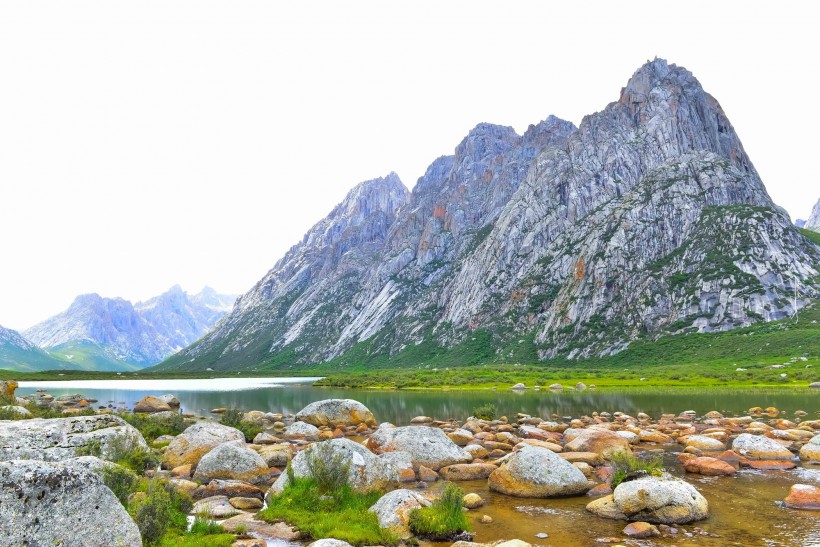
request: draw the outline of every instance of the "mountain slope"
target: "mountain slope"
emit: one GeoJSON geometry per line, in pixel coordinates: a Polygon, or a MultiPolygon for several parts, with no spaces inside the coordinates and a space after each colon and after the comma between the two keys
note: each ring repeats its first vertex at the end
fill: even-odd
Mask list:
{"type": "MultiPolygon", "coordinates": [[[[475,346],[465,358],[486,361],[603,355],[620,351],[635,339],[686,331],[720,331],[793,314],[794,279],[799,279],[798,307],[817,295],[819,249],[796,230],[783,210],[774,205],[720,105],[687,70],[657,59],[638,69],[614,103],[584,119],[577,129],[553,117],[518,136],[511,129],[481,123],[450,156],[437,159],[415,186],[407,204],[399,209],[368,266],[343,277],[333,268],[302,277],[282,259],[267,276],[296,289],[273,297],[258,285],[239,301],[254,301],[254,308],[239,306],[207,337],[159,366],[158,370],[288,366],[326,361],[343,366],[432,346],[475,346]],[[333,291],[314,290],[331,280],[333,291]],[[326,308],[322,323],[314,318],[326,308]]],[[[321,252],[305,238],[300,253],[321,252]]]]}
{"type": "Polygon", "coordinates": [[[818,199],[814,206],[811,214],[808,220],[804,223],[803,228],[815,231],[820,232],[820,199],[818,199]]]}
{"type": "Polygon", "coordinates": [[[231,296],[219,295],[208,287],[199,295],[189,296],[177,285],[161,295],[135,305],[121,298],[105,298],[95,294],[79,295],[67,310],[25,331],[25,336],[42,348],[47,348],[56,356],[81,367],[96,370],[132,370],[154,364],[193,342],[210,329],[216,321],[230,311],[231,296]]]}
{"type": "Polygon", "coordinates": [[[13,330],[0,327],[0,369],[11,369],[29,372],[70,368],[76,368],[69,364],[51,356],[13,330]]]}

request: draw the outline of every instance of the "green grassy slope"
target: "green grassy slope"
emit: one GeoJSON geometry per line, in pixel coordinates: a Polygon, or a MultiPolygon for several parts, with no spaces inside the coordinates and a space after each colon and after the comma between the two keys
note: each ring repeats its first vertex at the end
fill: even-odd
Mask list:
{"type": "Polygon", "coordinates": [[[31,372],[58,369],[78,368],[78,367],[54,357],[42,350],[38,349],[22,349],[15,346],[7,345],[0,345],[0,368],[31,372]]]}
{"type": "Polygon", "coordinates": [[[138,365],[113,359],[105,354],[104,350],[95,344],[88,342],[70,342],[49,349],[50,354],[70,364],[75,368],[82,370],[111,371],[117,371],[121,372],[132,371],[137,371],[142,368],[138,365]]]}

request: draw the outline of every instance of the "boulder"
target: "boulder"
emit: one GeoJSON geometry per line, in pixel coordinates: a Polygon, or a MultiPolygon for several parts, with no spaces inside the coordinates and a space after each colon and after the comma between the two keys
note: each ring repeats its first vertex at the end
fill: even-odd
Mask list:
{"type": "MultiPolygon", "coordinates": [[[[305,477],[312,476],[313,458],[319,458],[326,463],[335,463],[339,465],[348,465],[348,482],[353,489],[361,492],[380,491],[398,483],[398,471],[395,465],[390,461],[379,458],[365,447],[349,439],[343,438],[330,440],[314,444],[297,454],[291,462],[291,468],[295,477],[305,477]]],[[[268,495],[281,493],[288,484],[288,473],[282,473],[271,488],[268,495]]]]}
{"type": "Polygon", "coordinates": [[[629,442],[611,430],[597,429],[582,429],[574,433],[574,438],[564,445],[564,450],[568,452],[595,452],[608,460],[612,455],[620,452],[631,453],[629,442]]]}
{"type": "Polygon", "coordinates": [[[16,402],[15,391],[19,385],[15,380],[7,380],[5,381],[0,381],[0,401],[11,402],[16,402]]]}
{"type": "Polygon", "coordinates": [[[21,416],[31,416],[31,412],[27,409],[25,407],[13,405],[4,405],[0,407],[0,411],[13,412],[21,416]]]}
{"type": "Polygon", "coordinates": [[[325,426],[335,427],[354,426],[363,423],[371,427],[375,427],[377,423],[371,411],[360,402],[349,399],[329,399],[311,403],[296,414],[295,419],[318,427],[325,426]]]}
{"type": "Polygon", "coordinates": [[[257,434],[253,439],[253,443],[259,445],[265,445],[274,444],[280,442],[280,439],[269,433],[264,431],[257,434]]]}
{"type": "Polygon", "coordinates": [[[629,524],[623,529],[623,533],[629,537],[640,538],[645,538],[655,536],[660,536],[659,530],[653,525],[646,522],[634,522],[629,524]]]}
{"type": "Polygon", "coordinates": [[[473,458],[471,454],[456,445],[441,429],[425,426],[409,426],[393,428],[379,428],[368,440],[368,446],[382,452],[397,451],[404,451],[410,453],[414,466],[422,465],[434,469],[460,463],[470,463],[473,458]]]}
{"type": "Polygon", "coordinates": [[[70,460],[63,462],[49,462],[30,460],[0,461],[0,534],[4,545],[63,545],[140,547],[142,543],[138,528],[111,490],[104,485],[98,474],[81,464],[77,465],[70,460]]]}
{"type": "Polygon", "coordinates": [[[764,436],[753,435],[748,433],[742,433],[733,441],[732,450],[750,460],[791,460],[793,457],[792,453],[781,444],[774,440],[764,436]]]}
{"type": "Polygon", "coordinates": [[[399,489],[388,493],[381,497],[368,511],[376,514],[380,527],[392,529],[403,539],[411,537],[409,526],[409,515],[415,509],[432,505],[429,501],[416,492],[404,489],[399,489]]]}
{"type": "Polygon", "coordinates": [[[318,437],[320,432],[316,426],[303,422],[295,422],[286,428],[283,433],[286,438],[295,438],[314,439],[318,437]]]}
{"type": "Polygon", "coordinates": [[[573,465],[553,452],[545,448],[530,446],[525,446],[512,454],[501,467],[490,474],[488,482],[490,490],[513,496],[541,498],[582,494],[588,491],[592,486],[581,471],[573,465]]]}
{"type": "Polygon", "coordinates": [[[167,395],[162,395],[157,398],[167,404],[173,409],[178,409],[180,406],[180,402],[174,395],[170,394],[165,394],[167,395]]]}
{"type": "Polygon", "coordinates": [[[258,448],[259,455],[263,458],[268,467],[277,467],[284,468],[293,456],[293,447],[288,443],[281,443],[279,444],[264,445],[258,448]]]}
{"type": "Polygon", "coordinates": [[[171,406],[160,398],[148,395],[137,402],[134,408],[134,413],[153,413],[171,411],[171,406]]]}
{"type": "Polygon", "coordinates": [[[258,487],[243,481],[235,480],[221,480],[217,479],[211,481],[207,484],[197,486],[196,483],[191,483],[196,487],[188,493],[196,500],[203,499],[215,496],[224,496],[229,498],[238,497],[248,498],[252,497],[261,500],[264,498],[264,491],[258,487]]]}
{"type": "Polygon", "coordinates": [[[736,473],[736,469],[728,463],[719,459],[711,457],[696,457],[686,460],[683,465],[687,472],[710,476],[721,476],[732,475],[736,473]]]}
{"type": "Polygon", "coordinates": [[[801,449],[799,455],[801,460],[813,463],[820,463],[820,435],[816,435],[809,440],[801,449]]]}
{"type": "Polygon", "coordinates": [[[527,389],[526,385],[522,383],[517,383],[510,388],[510,390],[517,391],[522,391],[527,389]]]}
{"type": "Polygon", "coordinates": [[[227,496],[214,496],[202,499],[194,503],[192,511],[193,515],[200,515],[206,518],[213,519],[223,519],[236,515],[241,512],[231,505],[227,496]]]}
{"type": "Polygon", "coordinates": [[[796,484],[790,488],[789,494],[784,501],[785,506],[793,509],[814,510],[820,510],[820,488],[814,485],[796,484]]]}
{"type": "Polygon", "coordinates": [[[220,523],[225,530],[230,533],[237,533],[242,529],[245,533],[261,537],[272,540],[283,540],[289,542],[297,541],[300,537],[300,533],[290,526],[283,522],[269,523],[257,519],[254,514],[248,513],[241,513],[220,523]]]}
{"type": "Polygon", "coordinates": [[[444,467],[440,469],[439,474],[443,480],[452,481],[459,481],[482,480],[486,479],[498,468],[496,465],[485,463],[474,463],[472,464],[456,464],[444,467]]]}
{"type": "Polygon", "coordinates": [[[705,435],[689,435],[684,440],[685,447],[692,447],[704,451],[712,451],[721,452],[725,450],[726,448],[725,444],[719,440],[705,435]]]}
{"type": "Polygon", "coordinates": [[[262,509],[264,505],[262,500],[254,497],[233,497],[228,500],[231,505],[237,509],[247,511],[256,511],[262,509]]]}
{"type": "Polygon", "coordinates": [[[708,502],[691,484],[665,474],[661,477],[644,477],[620,483],[610,495],[599,499],[587,505],[587,510],[601,517],[666,524],[682,524],[705,519],[708,515],[708,502]]]}
{"type": "Polygon", "coordinates": [[[475,509],[484,505],[484,501],[478,494],[474,493],[467,493],[463,498],[463,505],[468,509],[475,509]]]}
{"type": "Polygon", "coordinates": [[[167,447],[162,457],[163,466],[170,469],[182,465],[189,464],[196,465],[202,457],[215,447],[223,443],[231,441],[244,441],[244,434],[237,429],[209,421],[201,421],[189,427],[181,434],[176,436],[167,447]]]}
{"type": "Polygon", "coordinates": [[[192,479],[197,482],[209,482],[214,479],[238,480],[253,483],[261,482],[267,478],[268,466],[263,458],[256,452],[248,448],[243,440],[226,442],[215,447],[202,457],[197,466],[192,479]]]}
{"type": "Polygon", "coordinates": [[[141,448],[148,449],[147,444],[139,431],[116,415],[95,415],[48,419],[33,419],[13,421],[0,421],[0,461],[23,459],[58,461],[74,457],[82,453],[92,452],[97,456],[109,460],[118,458],[125,452],[141,448]]]}
{"type": "Polygon", "coordinates": [[[463,447],[469,445],[474,439],[474,434],[466,429],[459,429],[447,435],[457,446],[463,447]]]}

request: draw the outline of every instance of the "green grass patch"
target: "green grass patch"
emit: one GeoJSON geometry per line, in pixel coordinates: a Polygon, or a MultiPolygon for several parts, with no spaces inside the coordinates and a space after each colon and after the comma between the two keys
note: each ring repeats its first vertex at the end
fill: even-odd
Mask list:
{"type": "Polygon", "coordinates": [[[463,509],[463,491],[453,483],[447,482],[444,486],[440,497],[429,506],[415,509],[410,514],[409,525],[411,532],[420,537],[437,541],[450,540],[460,533],[471,530],[471,525],[463,509]]]}
{"type": "Polygon", "coordinates": [[[610,462],[613,468],[610,484],[612,489],[626,480],[637,478],[644,476],[660,476],[665,470],[663,466],[661,455],[644,455],[636,456],[626,452],[620,452],[613,454],[610,458],[610,462]]]}
{"type": "Polygon", "coordinates": [[[175,414],[171,416],[159,418],[143,414],[122,413],[117,415],[140,431],[140,432],[148,443],[152,443],[156,438],[165,435],[177,435],[181,433],[186,429],[188,425],[181,414],[175,414]]]}
{"type": "Polygon", "coordinates": [[[294,477],[281,494],[268,498],[268,508],[258,513],[258,517],[270,522],[283,521],[298,528],[305,535],[313,539],[333,538],[343,540],[355,545],[395,545],[399,540],[391,531],[380,528],[376,515],[367,511],[381,497],[378,492],[363,494],[355,492],[347,485],[325,494],[320,493],[319,485],[315,479],[294,477]]]}

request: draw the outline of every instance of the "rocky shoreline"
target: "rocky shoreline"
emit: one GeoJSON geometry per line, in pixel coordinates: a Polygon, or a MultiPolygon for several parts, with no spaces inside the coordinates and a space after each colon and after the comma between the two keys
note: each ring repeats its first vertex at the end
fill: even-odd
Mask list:
{"type": "MultiPolygon", "coordinates": [[[[296,480],[316,475],[316,461],[344,468],[345,483],[358,493],[379,493],[379,499],[370,509],[381,525],[402,541],[414,541],[409,519],[413,510],[435,503],[439,489],[432,486],[440,481],[468,484],[485,481],[489,491],[515,498],[589,497],[585,511],[600,518],[624,521],[622,538],[599,538],[601,542],[617,543],[628,538],[694,538],[711,536],[695,524],[709,516],[709,501],[688,478],[713,477],[724,481],[745,467],[769,473],[801,466],[820,468],[820,422],[801,410],[788,418],[776,408],[751,408],[746,416],[727,417],[713,411],[699,417],[692,411],[658,416],[597,413],[574,418],[520,414],[491,420],[472,417],[462,421],[443,421],[420,415],[405,425],[379,424],[369,409],[355,400],[337,399],[314,402],[293,416],[259,411],[244,412],[239,428],[187,414],[178,435],[159,435],[150,443],[125,418],[132,416],[123,409],[101,405],[80,396],[54,398],[43,391],[1,408],[22,418],[0,421],[0,536],[10,538],[11,545],[50,544],[65,537],[67,523],[77,545],[141,545],[140,530],[130,514],[99,476],[124,451],[151,451],[159,461],[143,471],[144,477],[163,479],[171,488],[192,500],[191,514],[218,520],[223,530],[236,536],[233,546],[265,545],[265,539],[322,543],[331,538],[309,538],[291,523],[266,520],[258,512],[296,480]],[[674,451],[685,475],[682,479],[647,463],[654,453],[674,451]],[[40,407],[65,417],[36,418],[25,415],[40,407]]],[[[820,487],[796,482],[784,498],[767,500],[794,511],[820,511],[820,487]]],[[[144,398],[132,409],[149,423],[160,423],[178,414],[179,402],[172,395],[144,398]]],[[[472,491],[463,496],[464,511],[480,513],[487,501],[472,491]]],[[[5,399],[14,394],[14,382],[0,382],[5,399]]],[[[526,538],[508,538],[510,545],[525,545],[526,538]]],[[[458,547],[477,545],[458,540],[458,547]]],[[[485,514],[477,522],[493,520],[485,514]]]]}

